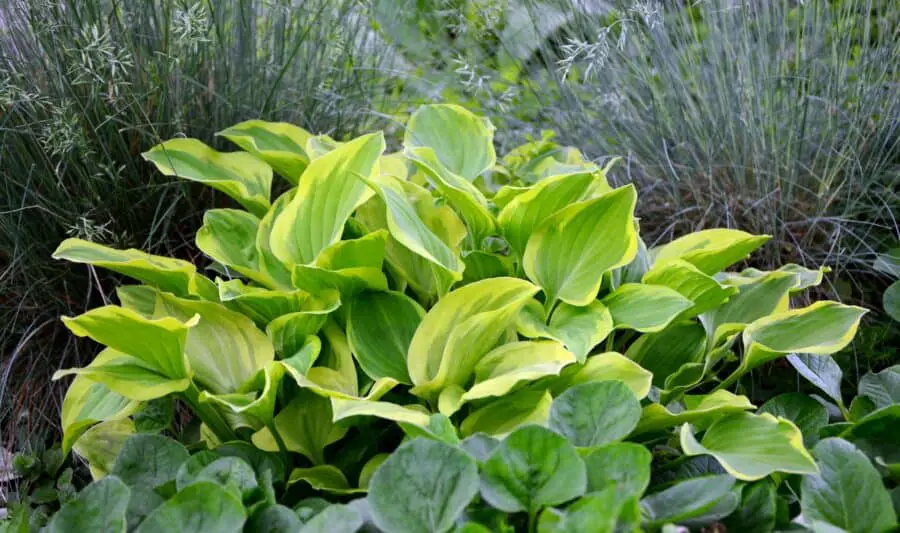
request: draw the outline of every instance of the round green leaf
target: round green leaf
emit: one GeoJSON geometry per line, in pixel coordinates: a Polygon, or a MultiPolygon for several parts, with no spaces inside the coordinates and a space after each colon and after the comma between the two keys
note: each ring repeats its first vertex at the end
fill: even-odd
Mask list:
{"type": "Polygon", "coordinates": [[[240,500],[219,485],[209,482],[200,482],[188,486],[151,513],[134,532],[137,533],[169,533],[175,531],[189,531],[193,533],[237,533],[242,531],[246,516],[244,508],[240,500]]]}
{"type": "Polygon", "coordinates": [[[126,528],[126,515],[130,494],[129,488],[118,478],[114,476],[108,476],[89,485],[78,495],[76,499],[66,504],[56,513],[45,530],[49,533],[125,532],[126,528]]]}
{"type": "Polygon", "coordinates": [[[620,440],[629,434],[637,425],[641,415],[640,403],[628,387],[622,381],[600,381],[578,385],[569,389],[553,401],[550,413],[549,424],[551,428],[566,437],[573,445],[581,447],[593,447],[620,440]]]}
{"type": "Polygon", "coordinates": [[[563,437],[541,426],[529,425],[518,429],[508,436],[482,465],[481,493],[484,499],[494,507],[506,512],[521,512],[536,513],[543,507],[561,504],[580,496],[586,491],[587,479],[584,464],[573,446],[563,437]]]}
{"type": "Polygon", "coordinates": [[[113,467],[112,474],[117,476],[129,486],[141,485],[154,488],[175,479],[181,464],[185,462],[189,456],[185,447],[176,441],[159,435],[143,434],[138,434],[129,438],[124,444],[113,467]]]}
{"type": "Polygon", "coordinates": [[[615,488],[611,486],[598,493],[586,495],[570,506],[564,511],[548,508],[542,512],[538,525],[538,533],[613,533],[616,529],[617,520],[623,500],[616,492],[615,488]]]}
{"type": "Polygon", "coordinates": [[[195,480],[196,476],[207,466],[217,460],[220,456],[213,452],[206,450],[202,450],[191,456],[181,464],[176,474],[176,489],[181,490],[195,480]]]}
{"type": "Polygon", "coordinates": [[[301,533],[355,533],[363,525],[363,521],[358,512],[349,505],[334,504],[327,507],[312,518],[298,531],[301,533]]]}
{"type": "Polygon", "coordinates": [[[738,498],[731,491],[735,481],[730,475],[721,475],[689,479],[645,498],[641,502],[641,509],[649,529],[655,529],[666,523],[709,522],[728,515],[738,506],[738,498]]]}
{"type": "Polygon", "coordinates": [[[894,404],[900,403],[900,365],[895,365],[877,373],[869,372],[859,380],[858,391],[860,396],[866,396],[872,399],[877,408],[887,407],[894,404]]]}
{"type": "Polygon", "coordinates": [[[371,479],[368,498],[375,524],[380,528],[395,533],[443,532],[450,529],[459,515],[478,491],[478,473],[475,461],[463,451],[434,440],[418,438],[401,446],[380,466],[371,479]]]}
{"type": "Polygon", "coordinates": [[[815,444],[818,440],[819,431],[828,423],[828,414],[826,409],[821,403],[802,393],[793,392],[782,394],[771,399],[761,406],[759,410],[760,413],[767,413],[793,421],[802,432],[804,444],[809,447],[815,444]]]}
{"type": "Polygon", "coordinates": [[[886,531],[897,524],[897,518],[893,509],[890,495],[884,487],[880,476],[867,457],[852,444],[839,438],[827,438],[818,443],[813,450],[821,473],[805,476],[802,481],[801,511],[806,520],[820,520],[841,528],[851,533],[862,533],[886,531]]]}
{"type": "Polygon", "coordinates": [[[650,467],[652,459],[651,453],[641,444],[627,443],[613,443],[591,450],[588,454],[583,456],[587,474],[587,493],[595,492],[603,490],[609,486],[613,486],[622,499],[633,496],[641,496],[648,487],[650,480],[650,467]]]}
{"type": "Polygon", "coordinates": [[[897,281],[890,285],[883,295],[883,306],[886,313],[896,321],[900,321],[900,281],[897,281]]]}
{"type": "Polygon", "coordinates": [[[246,530],[255,533],[294,533],[301,530],[303,524],[295,512],[289,508],[281,505],[273,505],[254,514],[248,523],[246,530]]]}

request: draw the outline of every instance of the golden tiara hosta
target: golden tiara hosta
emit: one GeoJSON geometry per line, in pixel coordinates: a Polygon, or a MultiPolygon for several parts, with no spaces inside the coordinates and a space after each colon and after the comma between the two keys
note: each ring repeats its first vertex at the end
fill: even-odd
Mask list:
{"type": "MultiPolygon", "coordinates": [[[[803,475],[805,516],[826,514],[829,495],[815,491],[833,472],[816,464],[859,453],[852,442],[880,443],[879,425],[855,428],[868,417],[889,417],[898,399],[881,393],[878,405],[828,432],[829,439],[811,451],[825,423],[812,427],[822,404],[783,400],[759,410],[741,391],[742,376],[786,356],[824,360],[851,342],[865,309],[829,301],[795,308],[790,296],[821,282],[824,271],[789,265],[776,271],[730,270],[768,240],[733,229],[707,229],[648,250],[634,215],[637,194],[634,186],[611,187],[604,169],[546,139],[523,146],[497,161],[491,122],[455,105],[428,105],[410,116],[400,152],[388,153],[380,131],[340,142],[282,123],[249,120],[220,133],[245,151],[219,152],[195,139],[168,140],[143,154],[162,173],[207,184],[234,199],[234,207],[209,210],[195,237],[211,268],[200,270],[190,262],[68,238],[53,257],[109,269],[141,283],[118,288],[119,303],[63,319],[68,329],[105,347],[88,367],[58,371],[56,378],[75,375],[63,406],[64,452],[74,451],[88,460],[103,487],[84,491],[72,505],[95,506],[102,491],[123,528],[152,532],[179,525],[211,495],[221,499],[231,522],[208,518],[223,531],[264,531],[268,522],[323,527],[322,531],[354,531],[364,526],[389,532],[446,531],[472,521],[467,531],[480,531],[472,506],[510,513],[502,522],[516,529],[519,515],[539,531],[588,531],[660,527],[668,523],[700,525],[741,512],[775,517],[774,496],[788,475],[803,475]],[[175,400],[192,412],[197,432],[183,431],[180,445],[156,435],[166,424],[146,424],[149,414],[175,400]],[[159,504],[136,519],[122,502],[153,490],[159,504]],[[346,502],[312,510],[289,500],[297,494],[346,502]],[[654,445],[668,445],[660,476],[650,476],[654,445]],[[148,479],[135,457],[143,453],[156,473],[148,479]],[[701,477],[686,476],[678,465],[691,465],[701,477]]],[[[896,517],[878,508],[876,525],[893,524],[896,517]]],[[[896,470],[896,454],[883,459],[896,470]]],[[[870,383],[880,392],[886,379],[870,383]]]]}

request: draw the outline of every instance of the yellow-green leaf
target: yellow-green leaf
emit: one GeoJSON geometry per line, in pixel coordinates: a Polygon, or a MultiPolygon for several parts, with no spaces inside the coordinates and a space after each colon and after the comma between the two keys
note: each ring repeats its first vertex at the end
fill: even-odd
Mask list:
{"type": "Polygon", "coordinates": [[[559,377],[551,382],[550,389],[554,396],[558,396],[571,387],[584,383],[598,381],[615,380],[623,382],[634,394],[636,398],[642,399],[647,396],[651,388],[652,374],[628,358],[616,352],[607,352],[588,357],[584,364],[571,365],[564,369],[559,377]]]}
{"type": "Polygon", "coordinates": [[[605,272],[629,263],[637,252],[637,236],[633,221],[636,193],[633,186],[625,186],[594,199],[573,204],[561,210],[543,222],[529,239],[523,260],[524,270],[530,279],[542,287],[549,302],[554,302],[559,299],[573,305],[585,306],[595,299],[605,272]]]}
{"type": "Polygon", "coordinates": [[[183,138],[176,138],[157,145],[142,154],[145,160],[152,162],[164,175],[177,177],[206,184],[230,196],[253,214],[259,217],[263,216],[270,206],[272,168],[252,155],[244,152],[236,152],[224,153],[216,151],[197,139],[183,138]]]}
{"type": "Polygon", "coordinates": [[[225,137],[246,151],[254,155],[268,164],[283,177],[294,185],[298,183],[301,175],[310,161],[304,147],[312,135],[305,130],[292,124],[281,122],[268,122],[260,120],[249,120],[237,124],[215,134],[225,137]]]}
{"type": "Polygon", "coordinates": [[[198,248],[211,258],[260,285],[270,288],[276,288],[278,284],[266,273],[260,267],[259,255],[255,245],[259,227],[259,219],[253,215],[242,210],[228,209],[210,209],[204,215],[204,224],[197,233],[195,238],[198,248]]]}
{"type": "MultiPolygon", "coordinates": [[[[331,401],[308,390],[299,390],[296,395],[274,418],[274,425],[288,450],[302,454],[315,464],[324,464],[324,449],[327,445],[337,441],[346,434],[347,429],[336,427],[332,421],[331,401]]],[[[279,451],[279,447],[270,429],[266,427],[253,434],[252,441],[255,446],[266,451],[279,451]]]]}
{"type": "Polygon", "coordinates": [[[559,340],[574,354],[578,362],[583,362],[592,349],[606,338],[613,330],[613,318],[606,306],[599,301],[594,301],[586,306],[574,306],[564,303],[557,306],[550,319],[549,324],[545,324],[546,320],[544,310],[537,300],[530,300],[518,315],[517,326],[519,333],[526,337],[533,338],[541,337],[559,340]]]}
{"type": "Polygon", "coordinates": [[[499,436],[506,435],[522,425],[532,423],[542,425],[548,421],[553,398],[548,391],[524,389],[517,392],[495,400],[474,411],[465,418],[460,427],[461,435],[468,436],[477,433],[499,436]]]}
{"type": "Polygon", "coordinates": [[[130,417],[103,422],[92,427],[77,439],[72,448],[74,452],[88,462],[89,469],[94,480],[102,478],[111,473],[117,456],[127,439],[135,434],[135,426],[130,417]]]}
{"type": "Polygon", "coordinates": [[[775,472],[799,474],[817,474],[818,470],[814,460],[803,444],[801,431],[791,422],[783,418],[777,418],[767,413],[756,415],[748,413],[736,413],[721,418],[707,428],[700,442],[694,437],[689,424],[683,424],[680,432],[681,446],[687,456],[711,454],[729,474],[740,480],[751,481],[761,479],[775,472]]]}
{"type": "Polygon", "coordinates": [[[382,271],[388,233],[382,229],[357,239],[336,242],[323,250],[312,265],[295,265],[292,277],[292,283],[296,287],[313,294],[334,290],[338,291],[343,299],[347,300],[364,290],[387,290],[387,280],[382,271]]]}
{"type": "Polygon", "coordinates": [[[692,264],[705,274],[712,275],[743,259],[770,239],[768,235],[756,236],[735,229],[715,228],[692,233],[679,238],[667,244],[651,250],[656,265],[661,265],[671,260],[680,259],[692,264]]]}
{"type": "Polygon", "coordinates": [[[726,302],[739,289],[731,287],[724,287],[712,277],[700,271],[693,265],[685,261],[676,259],[653,267],[641,278],[644,284],[665,286],[675,290],[694,303],[692,307],[682,313],[679,318],[690,318],[715,308],[726,302]]]}
{"type": "Polygon", "coordinates": [[[308,468],[295,468],[291,473],[288,482],[288,486],[303,482],[316,490],[331,494],[346,495],[361,493],[366,493],[365,489],[352,488],[345,476],[339,469],[331,465],[320,465],[308,468]]]}
{"type": "Polygon", "coordinates": [[[668,377],[677,371],[685,364],[702,362],[707,346],[707,338],[704,328],[696,322],[678,322],[670,325],[661,331],[641,336],[627,350],[626,355],[646,369],[653,373],[653,382],[657,387],[662,387],[668,377]]]}
{"type": "Polygon", "coordinates": [[[306,346],[307,336],[316,334],[325,324],[329,315],[340,307],[341,303],[340,297],[337,291],[333,290],[321,293],[319,297],[307,297],[303,304],[302,310],[282,315],[272,320],[266,327],[266,333],[273,345],[276,352],[284,358],[292,357],[306,346]]]}
{"type": "Polygon", "coordinates": [[[378,161],[385,147],[383,134],[377,133],[359,137],[312,161],[305,171],[293,197],[274,220],[270,237],[270,245],[274,256],[287,265],[307,265],[314,262],[322,251],[340,240],[344,225],[352,212],[373,194],[355,175],[370,176],[376,170],[378,161]]]}
{"type": "Polygon", "coordinates": [[[480,117],[460,106],[452,104],[434,104],[421,106],[409,119],[404,139],[404,146],[408,149],[419,147],[427,147],[432,149],[443,166],[452,172],[470,181],[495,164],[496,158],[493,142],[494,127],[487,118],[480,117]]]}
{"type": "Polygon", "coordinates": [[[659,431],[685,423],[689,423],[701,428],[705,428],[713,421],[727,414],[739,413],[757,408],[744,396],[737,396],[725,390],[720,390],[707,395],[685,395],[682,399],[684,410],[674,412],[660,404],[653,403],[643,407],[640,422],[633,432],[632,436],[659,431]]]}
{"type": "Polygon", "coordinates": [[[693,306],[693,302],[683,296],[677,291],[664,286],[627,283],[622,285],[602,300],[603,304],[608,308],[617,329],[631,329],[643,332],[658,332],[667,326],[684,311],[693,306]]]}

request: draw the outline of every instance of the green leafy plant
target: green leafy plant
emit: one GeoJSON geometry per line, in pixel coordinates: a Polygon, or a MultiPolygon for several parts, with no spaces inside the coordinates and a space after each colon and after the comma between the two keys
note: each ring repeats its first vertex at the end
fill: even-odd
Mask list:
{"type": "MultiPolygon", "coordinates": [[[[196,241],[220,274],[212,281],[191,263],[69,238],[58,247],[54,257],[107,268],[144,282],[118,288],[119,303],[62,319],[71,331],[107,346],[89,366],[57,372],[57,377],[75,375],[63,405],[64,453],[73,450],[88,461],[98,481],[59,513],[104,497],[105,518],[141,531],[232,517],[232,528],[269,532],[258,523],[314,515],[328,531],[354,531],[364,526],[390,532],[466,530],[606,531],[661,528],[668,524],[698,526],[748,515],[758,519],[767,532],[799,515],[852,530],[827,508],[835,475],[896,476],[894,373],[867,379],[864,394],[845,409],[839,390],[831,399],[846,419],[831,424],[823,403],[778,396],[758,409],[742,391],[742,377],[785,356],[827,394],[837,374],[816,370],[851,341],[865,309],[829,301],[793,308],[791,296],[822,281],[823,271],[788,265],[774,271],[727,271],[768,239],[732,229],[715,229],[689,234],[651,250],[640,239],[633,186],[610,188],[605,171],[568,150],[538,140],[496,160],[492,123],[455,105],[428,105],[409,118],[401,152],[387,153],[381,132],[341,142],[287,125],[250,121],[221,132],[248,152],[220,153],[195,140],[170,140],[143,154],[161,172],[214,186],[245,207],[208,210],[196,241]],[[160,400],[176,399],[193,414],[197,427],[182,430],[183,445],[157,435],[167,424],[139,424],[135,414],[160,400]],[[141,520],[128,521],[128,487],[142,486],[166,501],[141,520]],[[272,201],[273,168],[293,186],[272,201]],[[324,498],[342,505],[311,509],[306,498],[324,498]],[[238,461],[220,464],[220,454],[245,458],[255,474],[238,461]],[[831,471],[830,460],[849,470],[831,471]]],[[[873,513],[869,531],[897,523],[885,485],[867,482],[873,513]]]]}

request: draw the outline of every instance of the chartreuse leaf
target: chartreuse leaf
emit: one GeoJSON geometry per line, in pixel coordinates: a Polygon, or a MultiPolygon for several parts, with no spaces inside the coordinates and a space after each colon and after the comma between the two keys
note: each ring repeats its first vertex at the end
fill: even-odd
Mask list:
{"type": "Polygon", "coordinates": [[[897,517],[893,509],[890,495],[884,487],[880,476],[864,454],[849,442],[838,438],[828,438],[819,442],[813,451],[819,466],[819,473],[802,477],[801,510],[805,519],[822,521],[852,533],[892,531],[897,525],[897,517]]]}
{"type": "Polygon", "coordinates": [[[660,492],[645,497],[640,503],[645,522],[645,527],[655,529],[666,523],[686,524],[695,521],[714,521],[730,514],[738,505],[739,499],[732,491],[735,481],[730,475],[700,477],[681,482],[660,492]]]}
{"type": "Polygon", "coordinates": [[[502,436],[527,423],[545,424],[549,418],[552,401],[552,397],[548,391],[523,389],[490,402],[469,414],[463,421],[460,427],[461,435],[468,436],[477,433],[484,433],[490,435],[502,436]]]}
{"type": "Polygon", "coordinates": [[[607,487],[600,491],[584,496],[563,511],[547,507],[541,514],[537,529],[538,533],[613,533],[616,529],[616,525],[622,501],[616,493],[615,487],[607,487]]]}
{"type": "Polygon", "coordinates": [[[693,302],[693,306],[682,313],[681,318],[689,318],[714,309],[726,302],[739,289],[732,287],[724,287],[712,277],[702,272],[689,262],[675,259],[653,267],[642,278],[643,284],[664,286],[674,290],[693,302]]]}
{"type": "Polygon", "coordinates": [[[637,236],[633,221],[633,216],[636,194],[634,187],[629,185],[612,191],[597,198],[569,205],[545,220],[532,234],[528,241],[523,259],[524,270],[528,277],[543,288],[547,302],[551,304],[559,300],[578,306],[588,305],[595,299],[605,272],[627,264],[633,259],[637,251],[637,236]]]}
{"type": "Polygon", "coordinates": [[[224,280],[217,278],[216,282],[219,292],[219,299],[226,307],[249,317],[259,326],[263,328],[273,320],[284,315],[305,310],[305,306],[315,303],[315,298],[303,291],[297,290],[270,290],[260,287],[244,284],[240,279],[224,280]]]}
{"type": "Polygon", "coordinates": [[[339,398],[333,398],[331,401],[334,414],[333,418],[334,422],[357,416],[371,416],[400,423],[426,428],[430,421],[430,416],[421,410],[393,403],[368,400],[362,400],[339,398]]]}
{"type": "MultiPolygon", "coordinates": [[[[300,360],[293,358],[300,352],[309,355],[313,355],[303,350],[308,346],[308,336],[316,334],[326,323],[330,314],[337,310],[341,305],[340,294],[335,290],[321,291],[318,296],[307,297],[303,303],[302,310],[282,315],[272,320],[266,327],[266,334],[272,343],[276,352],[286,359],[291,358],[296,364],[300,360]]],[[[308,365],[301,365],[303,374],[314,363],[315,356],[308,360],[308,365]]]]}
{"type": "Polygon", "coordinates": [[[368,177],[376,170],[378,160],[385,148],[383,134],[377,133],[359,137],[312,161],[306,169],[293,197],[274,220],[269,243],[274,256],[287,265],[307,265],[314,262],[323,250],[339,241],[346,221],[354,210],[373,194],[367,186],[356,178],[356,174],[368,177]]]}
{"type": "MultiPolygon", "coordinates": [[[[297,394],[274,418],[274,426],[289,451],[300,453],[316,464],[324,464],[324,448],[329,444],[338,440],[346,433],[346,429],[337,428],[332,421],[332,408],[329,400],[308,390],[300,390],[297,394]]],[[[265,451],[279,451],[279,447],[269,428],[262,428],[252,436],[252,443],[265,451]]]]}
{"type": "Polygon", "coordinates": [[[93,479],[99,479],[111,473],[118,454],[124,444],[135,432],[134,422],[129,418],[105,421],[93,426],[81,435],[74,443],[72,447],[73,451],[88,462],[93,479]]]}
{"type": "Polygon", "coordinates": [[[221,407],[233,428],[247,427],[256,430],[271,423],[273,419],[277,392],[285,371],[283,365],[273,361],[269,363],[246,382],[234,393],[218,394],[211,394],[206,391],[201,391],[198,399],[202,402],[208,402],[221,407]]]}
{"type": "Polygon", "coordinates": [[[370,481],[368,499],[375,525],[384,530],[399,533],[418,533],[424,531],[441,533],[450,530],[457,518],[477,493],[479,484],[478,471],[475,461],[463,451],[434,440],[419,438],[400,446],[377,470],[370,481]]]}
{"type": "Polygon", "coordinates": [[[259,219],[246,211],[231,209],[209,209],[204,215],[204,223],[195,236],[197,247],[211,258],[247,278],[268,288],[277,288],[278,284],[262,271],[256,244],[256,238],[259,228],[259,219]]]}
{"type": "Polygon", "coordinates": [[[237,533],[242,531],[246,516],[244,507],[240,500],[219,484],[208,482],[198,482],[185,488],[152,512],[136,529],[136,533],[161,533],[175,531],[189,531],[197,533],[237,533]]]}
{"type": "Polygon", "coordinates": [[[271,245],[272,232],[275,220],[280,217],[284,210],[290,203],[294,197],[297,189],[293,188],[286,192],[276,199],[267,213],[260,220],[256,237],[256,247],[258,255],[260,270],[268,275],[270,279],[277,283],[279,289],[294,289],[291,279],[292,273],[292,265],[287,264],[277,257],[273,251],[271,245]]]}
{"type": "Polygon", "coordinates": [[[483,239],[495,233],[497,223],[494,216],[489,210],[486,199],[479,189],[464,177],[456,174],[442,164],[434,150],[428,147],[407,148],[406,154],[409,158],[427,177],[429,181],[442,196],[454,207],[466,224],[473,244],[473,248],[479,248],[483,239]]]}
{"type": "Polygon", "coordinates": [[[569,365],[561,372],[560,377],[553,380],[550,384],[550,390],[554,396],[558,396],[569,388],[580,384],[598,381],[615,380],[624,383],[639,400],[646,397],[650,390],[652,374],[618,352],[607,352],[588,357],[585,363],[569,365]]]}
{"type": "Polygon", "coordinates": [[[481,466],[481,496],[493,507],[506,512],[526,512],[533,516],[544,507],[562,504],[584,494],[587,483],[585,466],[574,447],[563,437],[541,426],[529,425],[519,428],[506,437],[481,466]]]}
{"type": "Polygon", "coordinates": [[[404,146],[408,149],[419,147],[427,147],[432,149],[440,163],[453,173],[472,181],[483,172],[494,165],[496,158],[493,142],[494,127],[488,119],[480,117],[460,106],[452,104],[434,104],[421,106],[409,119],[404,138],[404,146]]]}
{"type": "Polygon", "coordinates": [[[292,283],[296,287],[313,294],[317,294],[328,291],[337,290],[344,300],[348,300],[363,290],[387,290],[387,280],[382,270],[388,233],[382,229],[357,239],[341,241],[335,243],[322,250],[314,263],[310,265],[295,265],[292,274],[292,283]]]}
{"type": "Polygon", "coordinates": [[[650,481],[650,467],[652,459],[651,453],[642,445],[624,442],[625,443],[612,443],[592,449],[582,457],[586,467],[587,477],[587,493],[602,491],[612,485],[622,501],[631,497],[639,497],[646,491],[650,481]]]}
{"type": "Polygon", "coordinates": [[[129,486],[145,486],[149,488],[155,488],[176,478],[179,468],[189,457],[187,450],[182,444],[161,435],[145,434],[136,434],[126,440],[116,459],[113,469],[111,473],[116,476],[129,486]]]}
{"type": "Polygon", "coordinates": [[[672,260],[680,259],[693,265],[700,271],[708,275],[712,275],[743,259],[770,239],[768,235],[756,236],[742,231],[731,229],[718,228],[705,230],[688,234],[660,247],[651,250],[656,265],[662,265],[672,260]]]}
{"type": "Polygon", "coordinates": [[[759,408],[759,413],[768,413],[777,417],[786,419],[794,423],[802,432],[804,444],[809,448],[818,441],[819,431],[828,424],[828,413],[826,408],[819,402],[805,394],[794,392],[779,395],[769,400],[759,408]]]}
{"type": "Polygon", "coordinates": [[[802,353],[818,355],[829,355],[842,349],[852,340],[861,319],[867,310],[854,306],[850,306],[828,301],[819,301],[805,308],[781,312],[758,319],[749,325],[743,332],[744,354],[740,366],[733,375],[741,375],[764,363],[791,353],[802,353]]]}
{"type": "Polygon", "coordinates": [[[575,446],[586,448],[596,447],[623,439],[635,428],[641,416],[641,405],[627,386],[619,381],[599,381],[577,385],[568,389],[561,395],[554,399],[550,412],[549,427],[566,438],[575,446]]]}
{"type": "Polygon", "coordinates": [[[100,532],[126,532],[126,512],[130,495],[129,489],[121,480],[114,476],[108,476],[89,485],[82,490],[74,500],[64,505],[54,516],[46,528],[47,533],[84,533],[89,531],[100,532]]]}
{"type": "Polygon", "coordinates": [[[197,139],[183,138],[176,138],[157,145],[141,155],[144,159],[154,164],[160,172],[167,176],[173,176],[202,183],[221,191],[231,197],[256,216],[263,216],[270,206],[272,170],[269,166],[252,155],[244,152],[223,153],[216,151],[197,139]]]}
{"type": "Polygon", "coordinates": [[[592,349],[606,338],[613,330],[613,319],[607,307],[599,301],[594,301],[586,306],[575,306],[564,303],[559,304],[553,312],[548,325],[545,316],[545,312],[539,301],[531,299],[517,316],[517,328],[519,333],[528,338],[548,338],[560,341],[574,354],[579,363],[583,363],[592,349]]]}
{"type": "Polygon", "coordinates": [[[463,385],[470,377],[478,360],[492,348],[515,318],[521,308],[539,289],[527,281],[513,278],[493,278],[473,283],[451,292],[428,311],[413,336],[407,357],[409,374],[415,386],[413,393],[422,397],[434,398],[440,390],[450,385],[463,385]]]}
{"type": "Polygon", "coordinates": [[[386,256],[389,263],[400,271],[421,292],[439,296],[445,293],[455,281],[461,279],[464,266],[458,254],[458,239],[465,235],[465,227],[448,206],[437,207],[428,193],[416,190],[416,186],[402,183],[394,177],[383,176],[376,180],[366,181],[379,195],[380,200],[367,208],[376,212],[365,212],[363,219],[378,228],[387,228],[394,242],[387,245],[386,256]]]}
{"type": "Polygon", "coordinates": [[[225,394],[235,392],[261,369],[274,360],[274,349],[267,336],[257,329],[252,320],[217,303],[182,299],[166,293],[158,293],[156,305],[156,315],[166,315],[185,321],[194,316],[199,316],[199,320],[189,331],[184,347],[184,351],[194,374],[194,381],[210,394],[225,394]]]}
{"type": "MultiPolygon", "coordinates": [[[[61,423],[63,431],[62,450],[64,455],[68,454],[75,441],[94,424],[108,420],[118,420],[131,415],[139,408],[140,403],[129,399],[114,392],[104,384],[93,381],[82,375],[75,378],[70,385],[63,401],[61,412],[61,423]]],[[[99,358],[101,364],[116,357],[115,352],[106,349],[95,357],[95,364],[99,358]]]]}
{"type": "MultiPolygon", "coordinates": [[[[520,383],[551,375],[557,375],[561,369],[567,365],[575,362],[574,356],[559,343],[554,341],[522,341],[504,344],[487,353],[478,363],[475,368],[475,384],[460,397],[460,404],[480,399],[505,395],[520,383]]],[[[452,414],[457,409],[452,409],[446,416],[452,414]]]]}
{"type": "Polygon", "coordinates": [[[704,329],[701,325],[695,322],[680,322],[671,325],[656,333],[647,334],[640,337],[627,349],[626,356],[653,374],[653,384],[659,387],[663,387],[668,377],[678,371],[684,364],[701,362],[706,351],[707,339],[704,329]]]}
{"type": "Polygon", "coordinates": [[[739,413],[756,408],[745,396],[737,396],[725,390],[720,390],[707,395],[685,395],[682,399],[685,409],[679,412],[674,412],[659,404],[653,402],[643,407],[640,422],[631,435],[638,435],[657,431],[685,423],[689,423],[699,427],[705,427],[711,422],[725,415],[739,413]]]}
{"type": "Polygon", "coordinates": [[[410,344],[417,328],[426,312],[417,302],[400,292],[364,292],[356,297],[351,305],[347,323],[347,335],[350,348],[363,371],[373,379],[391,377],[402,383],[411,384],[406,359],[410,344]]]}
{"type": "Polygon", "coordinates": [[[772,272],[748,282],[737,286],[738,292],[730,297],[726,303],[702,315],[701,320],[706,328],[713,346],[718,345],[721,339],[730,333],[739,331],[747,324],[780,311],[786,311],[788,307],[788,296],[790,289],[796,284],[796,278],[793,274],[782,272],[772,272]]]}
{"type": "Polygon", "coordinates": [[[643,332],[657,332],[662,330],[680,314],[693,306],[693,302],[683,296],[677,291],[661,285],[650,285],[631,283],[625,283],[605,297],[602,301],[609,311],[617,329],[631,329],[643,332]]]}
{"type": "Polygon", "coordinates": [[[592,172],[584,171],[550,177],[544,180],[514,198],[503,208],[498,217],[498,222],[504,237],[517,257],[522,257],[531,234],[545,220],[559,210],[581,200],[595,178],[592,172]]]}
{"type": "Polygon", "coordinates": [[[871,398],[877,408],[881,408],[896,404],[900,404],[900,365],[895,365],[876,373],[869,372],[860,379],[858,386],[858,392],[860,396],[865,396],[871,398]]]}
{"type": "Polygon", "coordinates": [[[319,465],[309,468],[296,468],[292,471],[288,480],[288,485],[292,485],[303,482],[307,484],[315,490],[325,492],[330,494],[345,495],[364,493],[366,490],[351,487],[349,482],[341,470],[331,465],[319,465]]]}
{"type": "Polygon", "coordinates": [[[190,385],[191,368],[185,354],[189,329],[197,325],[198,319],[190,316],[185,323],[169,316],[154,320],[148,319],[131,310],[115,306],[107,306],[91,310],[75,318],[63,317],[64,324],[79,337],[87,336],[110,347],[112,351],[85,368],[56,371],[54,379],[73,373],[87,376],[91,380],[102,383],[118,394],[134,400],[148,400],[186,389],[190,385]]]}
{"type": "Polygon", "coordinates": [[[268,122],[260,120],[249,120],[237,124],[215,134],[227,138],[244,150],[264,161],[283,177],[294,185],[298,183],[301,175],[309,162],[309,158],[304,148],[311,136],[309,132],[297,126],[282,122],[268,122]]]}
{"type": "Polygon", "coordinates": [[[821,284],[825,274],[832,270],[827,267],[821,267],[818,269],[809,269],[799,265],[793,264],[787,264],[774,271],[762,271],[755,268],[748,268],[738,273],[721,272],[716,277],[731,286],[737,286],[748,283],[751,283],[759,278],[767,276],[773,272],[786,273],[794,275],[795,281],[794,286],[790,289],[792,293],[799,292],[809,288],[817,286],[821,284]]]}
{"type": "Polygon", "coordinates": [[[767,414],[755,415],[747,413],[738,413],[725,416],[712,423],[703,435],[702,442],[696,441],[689,424],[682,425],[680,433],[681,446],[687,456],[709,454],[716,458],[726,471],[738,479],[750,481],[761,479],[775,472],[783,472],[801,474],[814,474],[818,472],[814,461],[803,445],[801,432],[793,422],[767,414]]]}
{"type": "Polygon", "coordinates": [[[148,254],[136,249],[119,250],[76,238],[70,238],[63,241],[53,253],[53,258],[66,260],[72,262],[98,266],[133,278],[166,291],[182,296],[196,295],[209,300],[217,300],[215,288],[211,281],[196,272],[196,268],[192,263],[182,260],[148,254]]]}

